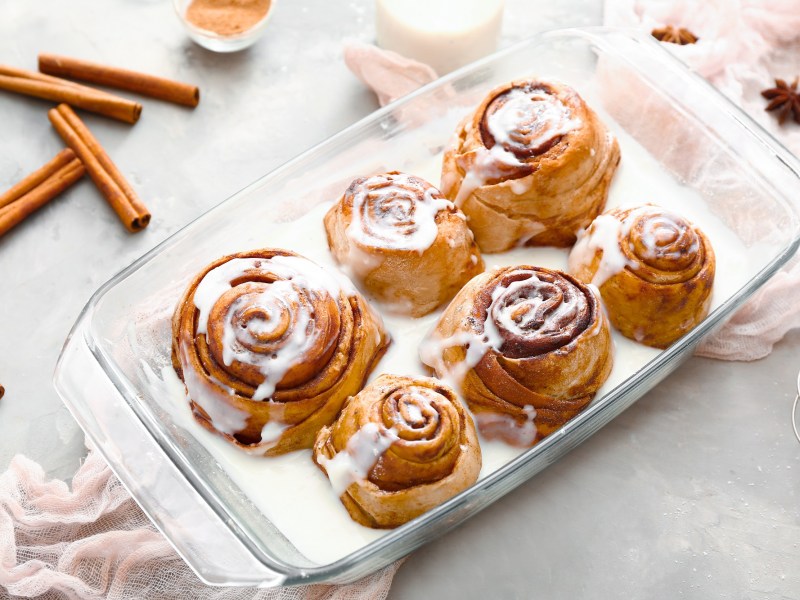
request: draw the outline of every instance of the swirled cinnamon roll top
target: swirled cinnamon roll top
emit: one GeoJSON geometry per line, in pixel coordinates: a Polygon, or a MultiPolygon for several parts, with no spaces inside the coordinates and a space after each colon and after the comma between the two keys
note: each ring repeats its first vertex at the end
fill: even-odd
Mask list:
{"type": "Polygon", "coordinates": [[[476,481],[481,467],[480,449],[472,420],[448,386],[435,379],[404,377],[384,374],[349,400],[334,424],[321,430],[314,445],[314,461],[328,475],[335,491],[354,520],[368,527],[381,528],[397,527],[461,492],[476,481]]]}
{"type": "Polygon", "coordinates": [[[328,272],[306,258],[284,250],[265,249],[225,256],[207,266],[190,284],[176,308],[173,318],[173,365],[185,384],[195,417],[202,425],[242,448],[260,454],[273,455],[311,446],[318,429],[333,421],[346,397],[359,390],[374,362],[388,343],[380,319],[347,280],[328,272]]]}
{"type": "Polygon", "coordinates": [[[664,348],[692,329],[708,314],[715,273],[715,256],[709,240],[701,231],[680,215],[654,205],[644,205],[639,207],[614,209],[597,217],[570,252],[569,269],[578,279],[598,285],[613,325],[625,336],[650,346],[664,348]]]}
{"type": "Polygon", "coordinates": [[[556,82],[531,79],[513,81],[490,92],[477,109],[460,124],[453,142],[445,151],[442,174],[442,191],[465,212],[482,252],[501,252],[520,244],[568,246],[575,242],[575,232],[587,226],[604,207],[610,182],[619,161],[619,145],[595,114],[571,87],[556,82]]]}
{"type": "Polygon", "coordinates": [[[342,196],[327,213],[324,220],[329,246],[337,262],[346,267],[360,285],[394,312],[420,317],[451,298],[466,281],[483,270],[483,260],[463,214],[432,185],[418,177],[394,171],[354,180],[342,196]]]}
{"type": "Polygon", "coordinates": [[[447,307],[434,330],[420,348],[422,361],[433,368],[438,376],[459,386],[475,416],[478,427],[488,437],[498,437],[514,445],[528,446],[557,429],[586,406],[609,375],[612,363],[609,326],[593,291],[567,274],[538,267],[524,265],[496,269],[478,276],[469,282],[447,307]]]}

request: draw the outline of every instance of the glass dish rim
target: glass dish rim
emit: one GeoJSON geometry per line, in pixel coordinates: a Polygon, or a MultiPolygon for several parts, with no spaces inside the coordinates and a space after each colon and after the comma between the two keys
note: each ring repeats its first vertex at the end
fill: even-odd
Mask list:
{"type": "MultiPolygon", "coordinates": [[[[656,374],[694,346],[705,334],[741,304],[742,300],[759,288],[800,246],[797,209],[781,197],[794,217],[794,239],[737,292],[728,298],[695,329],[661,353],[553,435],[518,456],[465,491],[418,518],[334,562],[314,567],[298,568],[266,554],[240,527],[231,524],[236,518],[209,486],[204,485],[188,461],[175,460],[175,452],[156,436],[137,409],[138,401],[126,377],[85,328],[83,340],[110,381],[153,439],[194,490],[256,559],[269,569],[286,576],[286,583],[312,583],[342,576],[370,556],[379,555],[402,538],[444,519],[470,496],[512,476],[514,472],[522,469],[573,431],[590,428],[595,415],[610,408],[619,398],[631,393],[636,383],[656,374]]],[[[606,51],[613,49],[606,38],[612,34],[621,34],[631,40],[659,45],[646,35],[634,30],[600,27],[560,29],[542,32],[462,68],[421,88],[396,102],[374,112],[295,157],[251,183],[193,220],[118,273],[96,291],[82,311],[65,344],[65,348],[82,325],[91,322],[96,306],[111,289],[167,249],[188,237],[196,221],[212,217],[228,203],[276,178],[324,147],[344,138],[350,137],[382,120],[398,108],[508,55],[552,38],[572,36],[582,38],[606,51]]],[[[686,76],[693,77],[723,103],[729,115],[745,129],[751,139],[769,147],[788,168],[800,179],[800,163],[777,141],[740,109],[716,91],[707,81],[692,73],[676,58],[662,49],[664,62],[678,64],[686,76]]],[[[406,554],[426,541],[416,539],[417,543],[402,553],[406,554]]],[[[113,465],[99,443],[98,447],[113,469],[113,465]]],[[[440,535],[456,525],[452,524],[436,532],[440,535]]]]}

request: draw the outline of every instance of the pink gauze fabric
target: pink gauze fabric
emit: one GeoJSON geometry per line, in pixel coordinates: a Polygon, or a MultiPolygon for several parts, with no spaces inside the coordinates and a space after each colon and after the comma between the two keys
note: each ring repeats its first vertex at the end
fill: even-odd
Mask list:
{"type": "Polygon", "coordinates": [[[344,59],[347,66],[359,80],[376,93],[379,103],[383,106],[417,89],[423,85],[433,81],[438,77],[432,67],[408,58],[391,51],[381,49],[373,45],[355,41],[347,41],[344,48],[344,59]]]}
{"type": "Polygon", "coordinates": [[[231,588],[209,587],[201,583],[139,508],[99,454],[91,450],[73,478],[71,487],[61,480],[48,480],[40,465],[22,456],[15,457],[6,472],[0,475],[0,598],[4,589],[13,597],[60,599],[161,600],[190,598],[194,600],[369,600],[385,598],[400,561],[351,585],[315,585],[277,589],[231,588]]]}

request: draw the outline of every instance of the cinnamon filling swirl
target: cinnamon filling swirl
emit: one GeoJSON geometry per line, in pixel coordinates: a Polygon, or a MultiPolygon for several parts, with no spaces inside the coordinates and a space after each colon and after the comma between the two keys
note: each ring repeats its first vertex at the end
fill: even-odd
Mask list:
{"type": "Polygon", "coordinates": [[[559,142],[563,136],[573,130],[578,124],[572,116],[571,110],[545,82],[535,82],[529,84],[504,90],[494,97],[489,103],[480,121],[480,134],[485,147],[490,150],[497,144],[520,160],[527,159],[545,153],[559,142]]]}
{"type": "Polygon", "coordinates": [[[508,358],[527,358],[556,350],[577,338],[592,322],[596,308],[596,300],[590,292],[568,275],[541,270],[519,270],[507,272],[476,298],[476,312],[479,319],[487,324],[487,331],[495,332],[488,337],[499,336],[503,341],[496,350],[508,358]]]}

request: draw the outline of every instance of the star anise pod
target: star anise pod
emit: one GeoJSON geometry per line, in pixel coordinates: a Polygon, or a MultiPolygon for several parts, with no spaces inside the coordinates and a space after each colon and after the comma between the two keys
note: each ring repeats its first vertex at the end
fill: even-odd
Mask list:
{"type": "Polygon", "coordinates": [[[790,87],[785,80],[779,79],[775,79],[776,87],[766,89],[760,93],[765,98],[771,100],[765,110],[768,111],[777,111],[779,124],[783,124],[790,115],[792,115],[796,123],[800,124],[800,95],[798,92],[798,81],[800,78],[796,78],[790,87]]]}
{"type": "Polygon", "coordinates": [[[700,39],[686,28],[679,28],[672,25],[664,26],[666,27],[653,29],[651,35],[660,41],[682,45],[693,44],[697,42],[700,39]]]}

